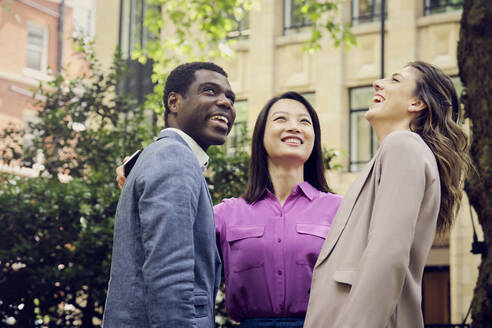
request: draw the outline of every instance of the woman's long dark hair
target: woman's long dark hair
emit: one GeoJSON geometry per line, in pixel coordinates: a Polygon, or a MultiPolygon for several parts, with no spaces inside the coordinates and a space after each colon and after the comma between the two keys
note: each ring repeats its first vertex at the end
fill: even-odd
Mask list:
{"type": "Polygon", "coordinates": [[[450,228],[458,212],[463,192],[462,184],[466,175],[471,167],[471,162],[468,151],[469,145],[467,136],[457,123],[461,118],[461,112],[457,95],[451,79],[436,67],[421,61],[417,61],[407,64],[419,72],[416,82],[415,96],[426,104],[427,108],[414,118],[410,125],[410,129],[420,135],[433,152],[439,169],[441,189],[441,201],[437,224],[438,231],[443,232],[450,228]]]}
{"type": "Polygon", "coordinates": [[[269,100],[260,112],[256,121],[252,139],[252,143],[251,158],[249,166],[249,175],[246,190],[242,196],[250,204],[259,200],[267,189],[274,193],[273,187],[268,170],[268,155],[265,149],[263,141],[266,123],[270,109],[275,103],[281,99],[289,99],[297,101],[305,106],[312,120],[315,138],[314,139],[314,146],[311,155],[304,164],[304,180],[308,182],[317,189],[324,192],[331,192],[324,175],[325,171],[321,143],[321,131],[318,117],[314,109],[308,101],[299,93],[290,91],[269,100]]]}

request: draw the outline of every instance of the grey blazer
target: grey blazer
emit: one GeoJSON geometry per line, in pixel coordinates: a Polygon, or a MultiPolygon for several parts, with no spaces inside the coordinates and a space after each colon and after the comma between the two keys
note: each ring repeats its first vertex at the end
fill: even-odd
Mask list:
{"type": "Polygon", "coordinates": [[[386,327],[417,328],[424,326],[421,309],[421,281],[426,260],[433,242],[440,205],[440,186],[439,173],[434,155],[419,135],[408,131],[396,131],[385,138],[374,158],[362,171],[345,196],[326,239],[314,269],[305,327],[316,328],[326,327],[343,328],[347,327],[380,328],[386,327]]]}
{"type": "Polygon", "coordinates": [[[216,245],[212,203],[205,179],[196,158],[184,140],[173,131],[162,131],[155,142],[143,151],[128,177],[121,194],[116,212],[111,272],[102,327],[108,328],[185,327],[215,327],[214,302],[220,281],[221,263],[216,245]]]}

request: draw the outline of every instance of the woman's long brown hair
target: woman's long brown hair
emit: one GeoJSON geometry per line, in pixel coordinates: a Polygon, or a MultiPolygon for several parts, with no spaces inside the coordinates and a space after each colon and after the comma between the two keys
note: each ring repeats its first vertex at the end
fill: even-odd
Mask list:
{"type": "Polygon", "coordinates": [[[419,72],[416,83],[415,96],[426,104],[427,109],[422,111],[410,124],[411,130],[419,134],[433,152],[439,169],[441,189],[441,201],[437,224],[438,231],[443,232],[450,228],[456,216],[459,209],[463,191],[463,181],[471,166],[471,160],[468,153],[469,147],[468,137],[457,123],[461,118],[461,112],[456,91],[450,78],[437,68],[424,62],[417,61],[407,64],[419,72]]]}

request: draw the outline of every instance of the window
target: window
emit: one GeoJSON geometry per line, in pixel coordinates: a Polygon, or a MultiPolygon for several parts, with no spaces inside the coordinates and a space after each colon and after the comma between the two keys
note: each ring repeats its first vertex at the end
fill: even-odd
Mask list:
{"type": "Polygon", "coordinates": [[[369,123],[364,116],[369,107],[375,90],[370,86],[349,89],[350,105],[350,160],[349,171],[354,172],[359,171],[373,156],[377,150],[378,144],[376,136],[369,123]]]}
{"type": "Polygon", "coordinates": [[[306,93],[301,93],[304,98],[312,105],[312,107],[316,109],[316,96],[315,92],[304,92],[306,93]]]}
{"type": "MultiPolygon", "coordinates": [[[[381,20],[381,6],[382,0],[352,0],[352,24],[353,26],[361,24],[373,22],[381,20]]],[[[384,11],[385,19],[387,16],[387,0],[385,3],[385,7],[384,11]]]]}
{"type": "Polygon", "coordinates": [[[311,26],[312,22],[301,12],[301,6],[298,1],[294,0],[284,0],[284,35],[288,35],[294,31],[296,32],[304,27],[311,26]]]}
{"type": "Polygon", "coordinates": [[[137,49],[142,49],[147,45],[147,41],[154,38],[144,25],[144,19],[145,13],[148,7],[147,0],[121,0],[120,13],[120,48],[124,58],[131,58],[133,51],[137,49]]]}
{"type": "Polygon", "coordinates": [[[73,21],[72,25],[73,35],[77,37],[86,37],[93,38],[95,33],[94,28],[94,12],[95,0],[87,0],[83,1],[79,1],[74,3],[73,8],[73,21]]]}
{"type": "Polygon", "coordinates": [[[248,100],[237,100],[234,105],[235,110],[236,112],[236,116],[234,124],[231,130],[227,139],[226,146],[227,152],[231,152],[236,151],[237,147],[241,145],[241,139],[247,131],[248,113],[248,100]]]}
{"type": "Polygon", "coordinates": [[[463,4],[463,0],[424,0],[424,15],[432,15],[434,14],[447,12],[459,10],[461,9],[463,4]]]}
{"type": "Polygon", "coordinates": [[[151,76],[153,67],[153,63],[150,59],[144,64],[132,59],[133,52],[137,49],[144,49],[149,41],[155,37],[144,27],[144,16],[148,6],[146,0],[121,0],[120,7],[120,28],[119,43],[123,58],[125,58],[129,69],[129,73],[123,81],[118,90],[124,93],[133,95],[139,104],[145,100],[145,96],[153,91],[153,84],[151,80],[151,76]]]}
{"type": "Polygon", "coordinates": [[[227,37],[230,39],[234,39],[243,40],[249,38],[250,30],[250,24],[249,26],[250,20],[250,12],[243,9],[243,15],[241,19],[237,21],[234,17],[230,17],[234,22],[232,30],[228,33],[227,37]]]}
{"type": "Polygon", "coordinates": [[[46,72],[47,68],[47,55],[48,31],[46,26],[41,25],[31,22],[27,22],[27,28],[28,36],[27,34],[26,57],[26,67],[30,69],[42,72],[46,72]]]}

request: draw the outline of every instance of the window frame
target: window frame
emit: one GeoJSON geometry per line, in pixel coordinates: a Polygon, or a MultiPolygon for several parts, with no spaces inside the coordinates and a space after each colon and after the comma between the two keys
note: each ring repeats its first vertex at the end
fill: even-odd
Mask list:
{"type": "MultiPolygon", "coordinates": [[[[355,3],[357,3],[357,13],[358,11],[358,5],[360,0],[351,0],[351,26],[356,26],[366,24],[368,24],[380,21],[381,17],[381,13],[377,14],[375,12],[375,7],[376,9],[375,3],[377,0],[370,0],[372,4],[372,8],[371,15],[367,16],[360,16],[354,17],[355,7],[355,3]],[[363,21],[360,20],[362,19],[363,21]]],[[[385,21],[388,17],[388,0],[385,2],[384,15],[385,21]]]]}
{"type": "Polygon", "coordinates": [[[121,52],[124,59],[131,59],[133,51],[139,47],[143,50],[150,35],[144,25],[145,13],[148,7],[147,0],[120,0],[120,13],[119,34],[118,38],[121,52]]]}
{"type": "Polygon", "coordinates": [[[144,49],[149,41],[158,36],[152,35],[144,25],[145,14],[150,5],[148,0],[120,0],[120,10],[119,31],[118,40],[122,57],[125,61],[129,69],[129,72],[117,87],[117,92],[133,95],[139,104],[144,102],[148,94],[152,92],[155,84],[151,79],[153,65],[153,61],[149,57],[144,65],[137,60],[132,58],[133,51],[136,49],[144,49]]]}
{"type": "Polygon", "coordinates": [[[368,160],[359,160],[353,161],[352,158],[353,145],[352,134],[353,130],[352,121],[352,114],[357,113],[367,112],[369,109],[369,107],[365,108],[361,108],[353,109],[352,98],[351,94],[352,90],[356,89],[365,88],[372,88],[372,85],[362,85],[348,88],[349,106],[349,151],[349,163],[348,172],[357,172],[361,169],[354,169],[353,166],[363,165],[369,162],[375,154],[377,150],[378,146],[374,144],[375,137],[375,133],[372,127],[368,122],[370,129],[370,156],[368,160]]]}
{"type": "Polygon", "coordinates": [[[237,25],[237,28],[234,29],[227,33],[227,39],[245,40],[249,39],[249,37],[251,32],[250,25],[250,11],[247,11],[243,9],[244,13],[241,19],[239,20],[235,19],[235,17],[230,17],[230,19],[234,21],[237,25]]]}
{"type": "Polygon", "coordinates": [[[432,6],[431,4],[431,0],[423,0],[423,15],[425,16],[429,16],[439,14],[452,12],[461,10],[463,6],[463,0],[458,0],[462,2],[460,4],[456,4],[450,3],[454,0],[439,0],[445,2],[445,4],[441,4],[436,6],[432,6]],[[444,7],[444,11],[434,11],[436,10],[443,9],[444,7]]]}
{"type": "Polygon", "coordinates": [[[26,57],[25,68],[30,71],[38,73],[42,73],[46,74],[48,67],[48,41],[49,35],[48,26],[40,24],[32,21],[28,21],[27,24],[26,53],[26,57]],[[29,51],[36,51],[41,52],[40,65],[39,69],[33,68],[28,66],[27,60],[29,51]],[[37,32],[41,31],[43,39],[43,45],[41,46],[29,44],[29,34],[33,29],[37,29],[37,32]]]}
{"type": "Polygon", "coordinates": [[[309,20],[309,19],[306,15],[302,15],[302,21],[300,24],[292,23],[294,16],[295,4],[296,0],[283,0],[283,35],[289,35],[292,31],[299,32],[302,28],[313,26],[313,22],[309,20]],[[286,25],[288,21],[289,25],[286,25]]]}
{"type": "Polygon", "coordinates": [[[235,108],[238,103],[244,103],[246,110],[245,109],[246,115],[245,120],[235,121],[232,127],[225,144],[226,153],[230,154],[235,152],[238,148],[239,143],[238,138],[240,135],[242,130],[244,129],[248,130],[248,120],[249,102],[247,98],[243,99],[239,99],[235,101],[235,108]]]}
{"type": "Polygon", "coordinates": [[[95,0],[86,0],[83,5],[78,5],[73,8],[72,13],[73,18],[72,21],[72,35],[76,37],[81,37],[88,38],[93,41],[95,34],[95,0]]]}
{"type": "Polygon", "coordinates": [[[312,90],[314,91],[309,91],[299,92],[311,105],[312,107],[316,109],[317,94],[316,91],[312,90]]]}

